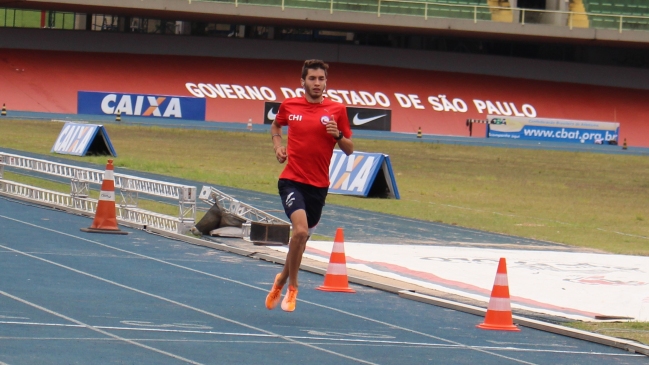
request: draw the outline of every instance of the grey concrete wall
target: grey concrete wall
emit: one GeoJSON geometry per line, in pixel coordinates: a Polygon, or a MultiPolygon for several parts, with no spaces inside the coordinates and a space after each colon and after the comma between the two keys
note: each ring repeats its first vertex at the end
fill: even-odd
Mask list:
{"type": "MultiPolygon", "coordinates": [[[[490,34],[509,37],[538,38],[554,38],[575,41],[613,41],[646,46],[649,42],[649,32],[634,32],[628,31],[620,33],[615,29],[570,29],[558,14],[536,14],[541,21],[548,24],[535,24],[503,23],[483,21],[475,22],[471,19],[429,18],[414,16],[391,15],[361,12],[339,11],[287,8],[283,9],[279,6],[261,6],[238,4],[214,1],[168,0],[143,1],[137,0],[22,0],[16,6],[28,6],[36,8],[51,8],[82,12],[130,15],[147,15],[152,18],[161,18],[183,20],[194,20],[199,19],[237,24],[289,24],[296,27],[351,30],[364,29],[380,30],[384,32],[399,31],[413,33],[429,33],[452,32],[472,37],[490,34]],[[556,25],[557,19],[561,22],[561,26],[556,25]]],[[[559,5],[554,2],[564,0],[550,0],[553,9],[559,5]]],[[[5,6],[11,6],[11,1],[5,6]]]]}
{"type": "Polygon", "coordinates": [[[53,30],[0,28],[0,54],[2,48],[90,52],[175,55],[256,59],[301,60],[312,58],[320,58],[327,61],[381,66],[499,76],[516,78],[642,89],[649,89],[649,70],[604,66],[492,56],[362,46],[283,41],[181,36],[53,30]]]}

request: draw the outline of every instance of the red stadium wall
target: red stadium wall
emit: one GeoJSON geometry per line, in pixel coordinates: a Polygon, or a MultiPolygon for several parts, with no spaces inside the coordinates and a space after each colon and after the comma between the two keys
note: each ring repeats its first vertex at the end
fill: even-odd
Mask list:
{"type": "MultiPolygon", "coordinates": [[[[299,85],[301,62],[194,57],[14,50],[4,49],[0,58],[0,103],[5,103],[10,110],[59,113],[77,113],[77,91],[92,91],[143,94],[189,96],[202,94],[198,86],[209,93],[216,83],[221,90],[231,88],[226,97],[207,98],[206,120],[214,121],[263,123],[264,101],[282,101],[285,97],[282,89],[296,89],[299,85]],[[245,90],[246,86],[255,90],[263,90],[261,100],[245,90]],[[236,86],[241,86],[245,91],[236,93],[236,86]]],[[[345,64],[331,64],[328,86],[332,99],[338,98],[350,106],[363,107],[377,97],[383,106],[378,103],[369,107],[385,107],[392,110],[392,131],[415,133],[420,126],[424,134],[435,134],[467,136],[468,132],[465,122],[467,118],[483,119],[488,114],[514,114],[552,118],[620,122],[620,138],[626,138],[629,145],[649,147],[649,122],[644,119],[649,113],[649,91],[509,78],[502,77],[345,64]]],[[[474,126],[474,136],[484,136],[484,126],[474,126]]]]}

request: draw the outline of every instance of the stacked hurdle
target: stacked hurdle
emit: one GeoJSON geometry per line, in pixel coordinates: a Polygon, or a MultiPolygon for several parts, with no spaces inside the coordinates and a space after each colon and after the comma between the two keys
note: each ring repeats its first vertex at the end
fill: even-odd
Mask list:
{"type": "MultiPolygon", "coordinates": [[[[90,185],[103,185],[105,171],[65,164],[7,153],[0,151],[0,195],[13,197],[86,215],[94,216],[98,205],[98,200],[89,197],[90,185]],[[70,194],[52,191],[8,180],[3,175],[4,168],[29,170],[33,174],[55,176],[70,180],[71,190],[70,194]]],[[[175,233],[185,233],[194,225],[196,214],[196,187],[192,186],[176,184],[128,175],[113,173],[114,187],[119,189],[120,200],[116,207],[116,217],[119,222],[129,224],[136,227],[141,227],[175,233]],[[138,196],[143,194],[176,202],[178,206],[178,216],[171,216],[150,211],[138,207],[138,196]]]]}
{"type": "Polygon", "coordinates": [[[501,118],[493,118],[491,121],[487,119],[467,119],[466,122],[466,126],[468,127],[469,131],[469,135],[472,136],[472,126],[474,123],[483,124],[497,124],[501,125],[506,123],[505,119],[501,118]]]}
{"type": "Polygon", "coordinates": [[[484,124],[488,123],[488,120],[476,119],[467,119],[466,122],[466,124],[469,130],[469,136],[472,136],[472,127],[474,123],[480,123],[484,124]]]}
{"type": "Polygon", "coordinates": [[[475,123],[480,123],[485,124],[489,123],[489,121],[485,119],[467,119],[466,124],[467,122],[467,126],[472,124],[475,123]]]}

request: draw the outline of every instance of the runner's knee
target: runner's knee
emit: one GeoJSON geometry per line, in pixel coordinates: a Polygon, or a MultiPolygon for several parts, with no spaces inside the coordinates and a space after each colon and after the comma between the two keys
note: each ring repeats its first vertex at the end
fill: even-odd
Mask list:
{"type": "Polygon", "coordinates": [[[300,242],[305,242],[309,234],[308,229],[306,229],[299,227],[294,227],[292,235],[292,239],[293,239],[300,242]]]}

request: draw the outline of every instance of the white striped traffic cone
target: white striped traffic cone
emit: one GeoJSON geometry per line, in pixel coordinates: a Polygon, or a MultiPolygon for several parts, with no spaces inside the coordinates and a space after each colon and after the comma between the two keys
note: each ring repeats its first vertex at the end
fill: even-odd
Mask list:
{"type": "Polygon", "coordinates": [[[505,258],[500,258],[496,276],[492,292],[484,322],[476,326],[479,328],[489,330],[516,331],[521,331],[513,323],[508,283],[506,264],[505,258]]]}
{"type": "Polygon", "coordinates": [[[338,228],[335,236],[334,243],[323,285],[315,288],[319,290],[333,292],[340,292],[355,293],[355,290],[349,288],[346,267],[346,259],[344,251],[344,236],[342,228],[338,228]]]}
{"type": "Polygon", "coordinates": [[[108,160],[104,175],[94,220],[91,226],[88,228],[81,229],[81,231],[95,233],[128,234],[128,232],[121,231],[117,225],[115,199],[115,190],[113,160],[108,160]]]}

